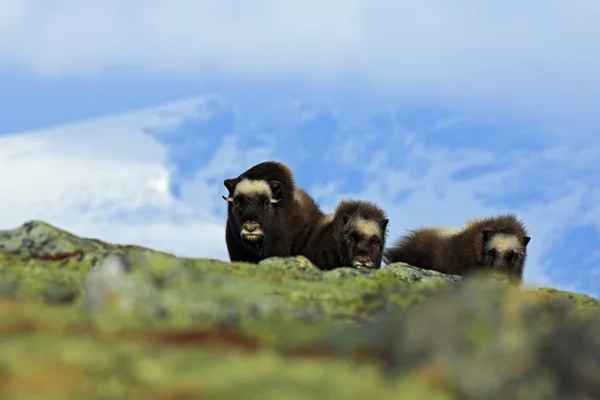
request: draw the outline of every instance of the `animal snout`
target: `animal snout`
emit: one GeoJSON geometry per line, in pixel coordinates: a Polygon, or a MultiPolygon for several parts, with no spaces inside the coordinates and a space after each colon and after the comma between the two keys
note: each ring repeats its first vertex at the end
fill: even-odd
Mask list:
{"type": "Polygon", "coordinates": [[[357,261],[361,263],[366,263],[364,264],[371,262],[371,258],[369,256],[365,255],[359,255],[354,259],[357,261]]]}
{"type": "Polygon", "coordinates": [[[360,255],[356,255],[352,261],[352,266],[356,268],[372,268],[376,266],[369,256],[360,255]]]}
{"type": "Polygon", "coordinates": [[[243,228],[248,232],[253,232],[260,228],[260,226],[257,222],[253,221],[246,221],[245,223],[244,221],[243,228]]]}

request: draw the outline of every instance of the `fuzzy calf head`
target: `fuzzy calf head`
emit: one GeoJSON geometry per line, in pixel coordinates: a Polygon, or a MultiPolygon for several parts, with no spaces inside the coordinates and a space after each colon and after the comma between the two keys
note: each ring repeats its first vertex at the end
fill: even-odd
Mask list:
{"type": "Polygon", "coordinates": [[[280,201],[281,197],[282,183],[275,180],[270,181],[233,178],[224,180],[224,184],[230,193],[228,197],[222,196],[228,203],[228,216],[230,220],[239,231],[240,236],[245,243],[254,244],[264,241],[266,236],[268,236],[273,224],[275,209],[280,201]]]}
{"type": "Polygon", "coordinates": [[[379,218],[367,219],[360,217],[343,216],[342,221],[344,228],[344,236],[343,234],[345,249],[349,260],[353,268],[380,268],[382,262],[383,250],[385,246],[386,228],[389,220],[386,218],[379,218]]]}
{"type": "Polygon", "coordinates": [[[530,240],[530,236],[518,236],[513,234],[495,233],[488,230],[483,230],[483,259],[485,267],[496,269],[500,271],[512,272],[520,274],[524,265],[527,253],[527,245],[530,240]]]}

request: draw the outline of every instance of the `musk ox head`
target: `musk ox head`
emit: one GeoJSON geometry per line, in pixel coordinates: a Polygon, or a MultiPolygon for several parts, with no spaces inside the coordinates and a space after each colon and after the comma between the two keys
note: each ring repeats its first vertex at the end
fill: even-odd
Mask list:
{"type": "Polygon", "coordinates": [[[527,254],[527,246],[530,240],[530,236],[521,236],[513,234],[501,233],[495,233],[489,230],[482,230],[483,240],[482,255],[484,267],[489,268],[500,273],[515,273],[519,274],[523,269],[527,254]]]}
{"type": "Polygon", "coordinates": [[[344,225],[344,242],[346,251],[352,267],[357,268],[366,268],[375,269],[380,268],[382,261],[383,251],[385,244],[385,234],[388,221],[388,218],[370,219],[365,219],[361,217],[345,216],[341,218],[344,225]]]}
{"type": "Polygon", "coordinates": [[[228,217],[233,224],[238,229],[241,239],[248,244],[257,244],[263,242],[267,236],[271,233],[277,206],[281,199],[282,182],[275,180],[266,180],[241,178],[231,178],[224,181],[225,186],[229,192],[229,197],[222,196],[224,200],[228,202],[228,217]]]}
{"type": "Polygon", "coordinates": [[[355,268],[368,268],[377,269],[381,267],[387,234],[387,227],[389,220],[382,209],[372,202],[359,200],[342,200],[336,208],[335,217],[338,232],[337,236],[341,238],[345,255],[346,262],[355,268]]]}

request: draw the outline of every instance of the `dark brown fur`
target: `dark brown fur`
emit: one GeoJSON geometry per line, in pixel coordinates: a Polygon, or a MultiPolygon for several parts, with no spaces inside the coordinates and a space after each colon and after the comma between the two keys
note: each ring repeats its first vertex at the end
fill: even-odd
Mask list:
{"type": "Polygon", "coordinates": [[[224,184],[229,193],[229,199],[233,196],[237,184],[245,179],[266,181],[272,190],[273,196],[278,203],[270,203],[268,198],[261,196],[247,196],[243,199],[228,201],[226,229],[226,241],[230,260],[256,263],[266,258],[276,256],[283,257],[292,255],[291,245],[298,229],[302,228],[306,221],[320,212],[319,208],[305,191],[296,187],[293,174],[289,167],[282,163],[273,161],[265,161],[250,168],[237,177],[224,180],[224,184]],[[264,236],[259,240],[252,241],[244,240],[240,234],[243,226],[261,227],[264,236]]]}
{"type": "Polygon", "coordinates": [[[370,202],[354,200],[342,200],[338,205],[333,215],[320,215],[312,221],[308,229],[297,243],[298,253],[305,256],[320,269],[329,270],[341,267],[355,266],[358,261],[368,262],[372,264],[368,268],[380,268],[382,260],[382,252],[385,246],[388,220],[384,211],[370,202]],[[356,223],[359,218],[376,222],[382,234],[377,237],[366,237],[356,230],[356,223]]]}
{"type": "Polygon", "coordinates": [[[465,276],[478,271],[485,270],[506,276],[511,283],[518,284],[522,283],[523,270],[527,254],[527,245],[530,240],[523,223],[512,214],[502,214],[498,216],[473,220],[468,223],[465,229],[454,235],[445,237],[433,228],[423,228],[413,231],[399,239],[393,246],[384,252],[384,259],[387,264],[398,262],[403,262],[420,268],[434,270],[444,273],[465,276]],[[492,254],[496,249],[490,248],[490,241],[498,234],[514,235],[520,239],[521,248],[515,249],[520,254],[516,256],[509,250],[504,254],[492,254]]]}
{"type": "Polygon", "coordinates": [[[314,222],[326,216],[315,201],[304,189],[296,188],[295,191],[296,208],[295,217],[293,223],[294,225],[290,227],[290,232],[293,237],[291,245],[291,255],[301,255],[300,249],[302,248],[310,234],[311,228],[316,223],[314,222]]]}

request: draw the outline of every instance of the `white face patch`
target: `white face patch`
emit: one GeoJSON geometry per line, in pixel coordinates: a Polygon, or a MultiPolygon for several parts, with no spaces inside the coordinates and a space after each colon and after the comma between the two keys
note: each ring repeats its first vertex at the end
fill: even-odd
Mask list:
{"type": "Polygon", "coordinates": [[[266,181],[262,180],[254,180],[244,179],[237,184],[234,191],[234,196],[240,194],[249,195],[262,194],[266,195],[270,198],[272,198],[272,192],[270,187],[266,181]]]}
{"type": "Polygon", "coordinates": [[[518,237],[514,235],[498,234],[494,234],[491,238],[488,243],[488,247],[496,249],[500,252],[504,252],[508,250],[514,250],[521,249],[522,245],[518,237]]]}
{"type": "Polygon", "coordinates": [[[462,231],[463,229],[458,227],[450,226],[441,226],[439,227],[435,227],[434,229],[439,235],[443,237],[447,237],[452,236],[462,231]]]}
{"type": "Polygon", "coordinates": [[[370,220],[366,220],[362,218],[357,218],[353,224],[356,230],[366,237],[369,237],[374,235],[381,236],[381,230],[379,225],[377,222],[370,220]]]}
{"type": "Polygon", "coordinates": [[[322,216],[319,222],[320,222],[320,225],[323,226],[330,224],[334,220],[335,214],[325,214],[327,215],[322,216]]]}

